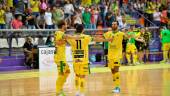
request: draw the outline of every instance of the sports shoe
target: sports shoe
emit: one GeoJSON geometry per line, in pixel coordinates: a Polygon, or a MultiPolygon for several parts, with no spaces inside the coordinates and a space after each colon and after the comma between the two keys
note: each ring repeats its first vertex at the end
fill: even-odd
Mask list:
{"type": "Polygon", "coordinates": [[[55,96],[66,96],[63,91],[58,94],[55,96]]]}
{"type": "Polygon", "coordinates": [[[159,62],[161,63],[165,63],[163,64],[167,63],[167,60],[163,60],[161,61],[159,62]]]}
{"type": "Polygon", "coordinates": [[[85,96],[85,94],[81,94],[80,96],[85,96]]]}
{"type": "Polygon", "coordinates": [[[77,91],[75,96],[80,96],[80,92],[78,91],[77,91]]]}
{"type": "Polygon", "coordinates": [[[111,91],[114,93],[120,93],[120,89],[121,88],[117,87],[111,91]]]}

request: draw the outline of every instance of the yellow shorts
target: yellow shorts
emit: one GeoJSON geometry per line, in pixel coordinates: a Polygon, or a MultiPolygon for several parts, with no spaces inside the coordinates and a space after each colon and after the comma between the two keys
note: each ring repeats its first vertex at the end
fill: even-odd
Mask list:
{"type": "Polygon", "coordinates": [[[120,64],[120,59],[111,59],[109,60],[108,58],[108,67],[112,69],[113,69],[113,68],[118,66],[119,68],[120,64]]]}
{"type": "Polygon", "coordinates": [[[170,43],[165,43],[164,45],[163,43],[162,50],[165,51],[169,51],[170,49],[170,43]]]}
{"type": "Polygon", "coordinates": [[[120,61],[122,58],[122,49],[115,49],[111,51],[110,49],[110,52],[108,54],[108,67],[112,69],[113,68],[116,66],[120,66],[120,61]]]}
{"type": "Polygon", "coordinates": [[[66,74],[70,73],[70,70],[68,64],[64,61],[60,61],[60,63],[57,63],[57,66],[58,74],[65,74],[68,73],[66,74]]]}
{"type": "Polygon", "coordinates": [[[74,63],[74,71],[76,75],[88,75],[89,73],[89,64],[87,63],[80,62],[78,63],[74,63]]]}
{"type": "Polygon", "coordinates": [[[132,54],[137,52],[137,48],[136,48],[135,44],[132,44],[128,43],[126,49],[127,54],[128,53],[132,53],[132,54]]]}

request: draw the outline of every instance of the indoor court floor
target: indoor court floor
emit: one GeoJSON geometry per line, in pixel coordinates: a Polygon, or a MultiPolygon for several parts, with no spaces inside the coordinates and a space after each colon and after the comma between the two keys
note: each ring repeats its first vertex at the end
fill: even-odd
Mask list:
{"type": "MultiPolygon", "coordinates": [[[[91,68],[91,74],[85,79],[87,79],[86,88],[86,96],[170,96],[170,64],[145,64],[147,65],[127,66],[121,66],[120,70],[121,72],[121,93],[119,94],[114,94],[111,92],[113,83],[112,84],[112,79],[110,71],[108,68],[100,67],[95,68],[91,68]]],[[[0,96],[56,96],[55,93],[55,82],[57,77],[54,72],[50,71],[46,72],[40,72],[37,70],[33,70],[29,71],[22,71],[12,72],[0,73],[0,96]]],[[[66,96],[75,96],[74,77],[73,73],[72,71],[64,87],[64,90],[66,94],[66,96]]]]}

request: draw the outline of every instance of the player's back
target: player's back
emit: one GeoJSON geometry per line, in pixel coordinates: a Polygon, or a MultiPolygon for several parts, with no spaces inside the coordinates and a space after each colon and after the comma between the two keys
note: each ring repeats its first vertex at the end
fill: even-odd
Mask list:
{"type": "Polygon", "coordinates": [[[91,37],[89,35],[79,34],[80,35],[77,35],[81,37],[78,39],[72,39],[68,40],[68,41],[72,48],[72,53],[74,62],[79,61],[83,62],[87,62],[88,64],[88,46],[91,41],[91,37]]]}
{"type": "Polygon", "coordinates": [[[55,33],[54,40],[56,51],[55,50],[56,57],[55,58],[62,61],[66,59],[65,52],[66,47],[66,43],[60,44],[62,45],[57,45],[56,42],[60,40],[64,40],[63,36],[64,38],[64,32],[58,31],[56,32],[55,33]]]}

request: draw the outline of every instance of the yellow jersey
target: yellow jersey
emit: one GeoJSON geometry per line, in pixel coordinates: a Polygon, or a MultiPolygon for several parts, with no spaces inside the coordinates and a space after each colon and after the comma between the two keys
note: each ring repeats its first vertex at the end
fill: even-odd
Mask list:
{"type": "Polygon", "coordinates": [[[108,31],[108,32],[104,34],[104,38],[107,39],[112,39],[113,37],[113,41],[109,42],[108,47],[108,55],[113,55],[115,50],[119,50],[122,51],[122,42],[125,35],[125,33],[121,32],[113,33],[112,31],[108,31]]]}
{"type": "Polygon", "coordinates": [[[39,8],[40,2],[37,0],[38,1],[30,0],[30,4],[32,9],[32,12],[39,12],[39,8]]]}
{"type": "Polygon", "coordinates": [[[89,63],[88,57],[89,59],[88,51],[89,53],[88,49],[89,47],[88,46],[91,41],[92,41],[92,37],[88,35],[82,34],[80,34],[80,38],[82,39],[70,39],[69,38],[68,43],[71,45],[72,49],[73,63],[77,63],[77,61],[83,62],[83,64],[85,64],[89,63]]]}
{"type": "Polygon", "coordinates": [[[5,18],[4,20],[5,12],[5,11],[1,9],[0,10],[0,24],[5,24],[5,18]]]}
{"type": "Polygon", "coordinates": [[[7,0],[7,6],[9,7],[13,7],[13,0],[7,0]]]}
{"type": "Polygon", "coordinates": [[[58,45],[57,46],[56,41],[65,39],[63,38],[65,34],[65,33],[61,31],[56,31],[58,32],[55,32],[54,38],[54,42],[56,50],[55,51],[55,56],[56,54],[55,59],[58,61],[66,61],[66,52],[65,54],[66,48],[66,43],[61,44],[63,45],[58,45]]]}

